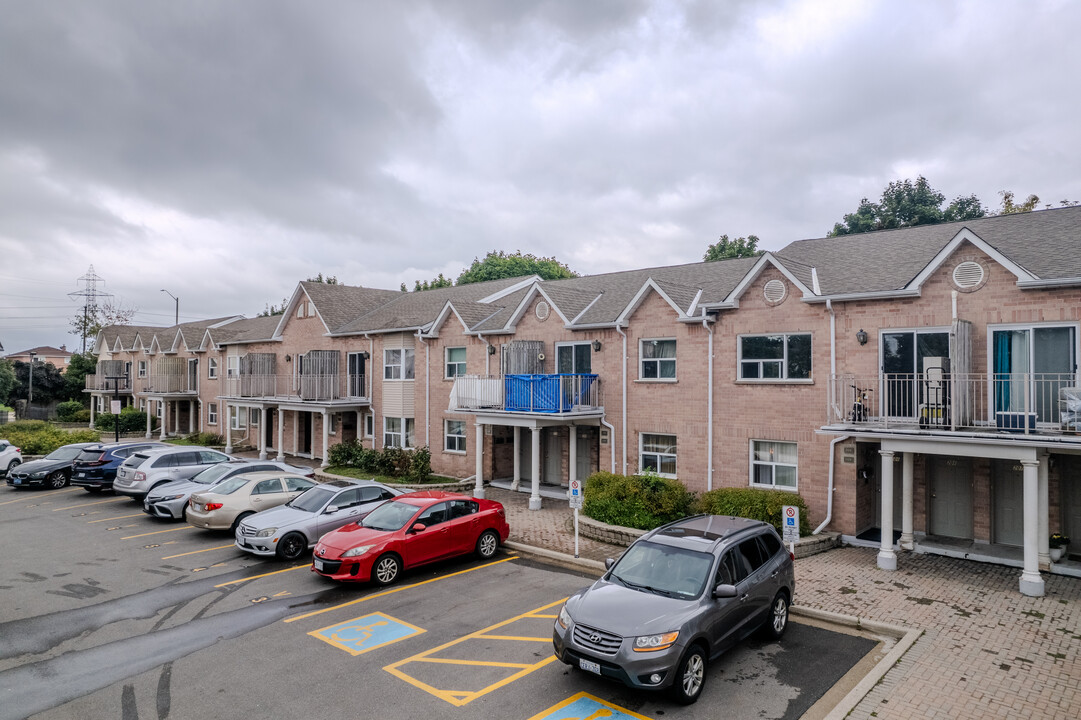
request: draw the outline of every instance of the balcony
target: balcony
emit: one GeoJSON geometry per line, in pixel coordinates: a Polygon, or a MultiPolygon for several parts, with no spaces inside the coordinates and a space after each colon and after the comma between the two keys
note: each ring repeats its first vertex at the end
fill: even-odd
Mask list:
{"type": "Polygon", "coordinates": [[[117,378],[108,377],[104,375],[89,374],[85,376],[85,390],[90,391],[103,391],[125,393],[131,393],[133,389],[133,382],[131,378],[124,376],[117,378]]]}
{"type": "Polygon", "coordinates": [[[252,374],[227,377],[223,379],[222,397],[253,398],[277,401],[304,401],[321,402],[341,400],[368,400],[365,375],[349,374],[343,378],[337,374],[274,375],[252,374]],[[345,388],[345,394],[341,393],[343,384],[345,388]]]}
{"type": "Polygon", "coordinates": [[[560,414],[587,413],[594,414],[603,410],[600,388],[600,380],[596,374],[573,374],[535,375],[479,376],[464,376],[456,378],[451,394],[450,405],[452,410],[475,411],[489,410],[506,412],[560,414]]]}
{"type": "Polygon", "coordinates": [[[146,378],[144,387],[139,391],[157,395],[193,395],[198,393],[197,378],[186,372],[178,374],[171,373],[163,374],[153,374],[146,378]]]}
{"type": "Polygon", "coordinates": [[[987,374],[931,372],[924,374],[884,374],[872,376],[838,375],[830,377],[826,426],[849,429],[912,430],[932,432],[1005,433],[1020,435],[1081,435],[1081,387],[1075,373],[1025,373],[987,374]]]}

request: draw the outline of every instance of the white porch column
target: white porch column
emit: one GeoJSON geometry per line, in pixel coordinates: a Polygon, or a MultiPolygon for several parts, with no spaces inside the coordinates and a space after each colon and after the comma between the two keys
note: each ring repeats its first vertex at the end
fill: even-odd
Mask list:
{"type": "Polygon", "coordinates": [[[258,443],[257,444],[259,451],[259,460],[266,460],[268,457],[266,446],[266,432],[267,412],[265,408],[259,408],[259,425],[256,431],[258,443]]]}
{"type": "Polygon", "coordinates": [[[360,444],[363,445],[364,433],[364,428],[363,424],[364,416],[362,411],[355,411],[357,432],[357,439],[360,444]]]}
{"type": "Polygon", "coordinates": [[[1049,466],[1049,453],[1044,453],[1039,456],[1038,479],[1038,496],[1039,500],[1038,515],[1039,524],[1038,535],[1038,560],[1040,568],[1049,568],[1050,564],[1049,545],[1049,484],[1048,480],[1049,466]]]}
{"type": "Polygon", "coordinates": [[[94,429],[96,409],[98,398],[98,396],[91,395],[90,412],[90,417],[89,428],[94,429]]]}
{"type": "Polygon", "coordinates": [[[321,410],[322,420],[322,432],[323,448],[322,459],[320,467],[324,468],[329,466],[329,414],[325,408],[321,410]]]}
{"type": "Polygon", "coordinates": [[[513,476],[511,489],[517,491],[519,488],[521,476],[520,448],[521,436],[521,428],[517,426],[513,426],[513,476]]]}
{"type": "Polygon", "coordinates": [[[188,401],[189,407],[189,434],[195,433],[195,403],[192,399],[188,401]]]}
{"type": "Polygon", "coordinates": [[[153,400],[147,398],[146,413],[147,421],[145,438],[149,440],[152,436],[152,408],[153,400]]]}
{"type": "Polygon", "coordinates": [[[541,498],[539,493],[540,477],[540,457],[541,427],[533,427],[531,430],[531,438],[532,442],[531,453],[532,485],[532,490],[528,505],[528,510],[540,510],[542,505],[541,498]]]}
{"type": "Polygon", "coordinates": [[[483,482],[483,426],[478,420],[475,424],[475,434],[476,438],[475,447],[475,485],[473,495],[476,499],[485,499],[485,492],[483,482]]]}
{"type": "Polygon", "coordinates": [[[284,461],[283,443],[284,435],[284,412],[280,407],[277,411],[277,451],[276,460],[280,462],[284,461]]]}
{"type": "Polygon", "coordinates": [[[232,454],[233,450],[231,439],[231,419],[229,411],[230,407],[228,403],[224,403],[222,408],[223,412],[219,421],[224,424],[226,444],[223,451],[228,454],[232,454]]]}
{"type": "Polygon", "coordinates": [[[569,428],[569,473],[568,475],[569,483],[573,483],[577,478],[577,453],[576,430],[576,426],[572,425],[569,428]]]}
{"type": "Polygon", "coordinates": [[[163,441],[166,439],[166,434],[168,414],[168,404],[163,398],[160,402],[160,440],[163,441]]]}
{"type": "Polygon", "coordinates": [[[905,451],[902,455],[902,533],[900,539],[900,548],[911,551],[914,547],[913,518],[913,453],[905,451]]]}
{"type": "Polygon", "coordinates": [[[893,540],[893,465],[894,451],[879,451],[882,458],[881,485],[881,536],[880,551],[877,557],[878,567],[882,569],[892,571],[897,569],[897,560],[893,540]]]}
{"type": "Polygon", "coordinates": [[[1029,460],[1022,460],[1024,495],[1024,568],[1019,581],[1020,592],[1026,596],[1040,597],[1044,596],[1044,582],[1039,571],[1039,541],[1038,534],[1040,524],[1038,518],[1039,499],[1038,462],[1029,460]]]}

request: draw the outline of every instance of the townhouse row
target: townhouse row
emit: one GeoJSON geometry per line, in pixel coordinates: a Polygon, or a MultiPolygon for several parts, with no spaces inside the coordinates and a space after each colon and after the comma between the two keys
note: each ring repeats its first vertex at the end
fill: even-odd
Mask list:
{"type": "Polygon", "coordinates": [[[1081,387],[1077,374],[1081,320],[1081,208],[1063,208],[956,223],[798,242],[758,257],[620,272],[554,281],[530,276],[413,293],[308,282],[299,283],[280,317],[226,317],[169,327],[113,326],[98,336],[99,371],[86,382],[97,412],[115,398],[159,414],[162,435],[208,430],[269,455],[327,458],[331,445],[356,438],[370,448],[429,446],[435,473],[473,480],[478,497],[492,481],[530,492],[531,508],[550,501],[572,480],[600,470],[673,476],[697,493],[720,487],[764,487],[798,491],[808,504],[813,526],[880,547],[878,565],[893,570],[899,550],[946,553],[1018,566],[1022,593],[1043,594],[1041,571],[1081,573],[1081,561],[1053,560],[1048,538],[1055,531],[1081,539],[1081,387]]]}

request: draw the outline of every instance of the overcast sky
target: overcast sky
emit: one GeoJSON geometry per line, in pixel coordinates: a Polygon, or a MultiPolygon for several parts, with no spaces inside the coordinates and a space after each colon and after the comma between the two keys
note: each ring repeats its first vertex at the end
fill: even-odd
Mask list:
{"type": "Polygon", "coordinates": [[[451,0],[370,2],[0,0],[0,341],[8,354],[40,345],[79,347],[68,323],[83,301],[70,298],[91,265],[115,304],[136,309],[135,324],[172,324],[177,295],[181,321],[235,314],[253,316],[290,295],[298,281],[321,272],[348,284],[397,289],[400,283],[458,273],[495,248],[555,257],[582,274],[696,261],[719,236],[759,235],[764,250],[824,234],[865,196],[876,200],[889,181],[923,175],[949,199],[974,193],[992,210],[1004,188],[1051,203],[1081,199],[1080,2],[809,1],[451,0]]]}

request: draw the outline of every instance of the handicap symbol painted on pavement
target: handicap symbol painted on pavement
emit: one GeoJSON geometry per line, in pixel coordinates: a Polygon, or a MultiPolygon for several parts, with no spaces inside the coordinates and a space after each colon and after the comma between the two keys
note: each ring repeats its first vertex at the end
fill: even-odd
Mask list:
{"type": "Polygon", "coordinates": [[[644,716],[617,706],[585,693],[579,693],[533,716],[530,720],[620,720],[624,719],[645,720],[652,720],[644,716]]]}
{"type": "Polygon", "coordinates": [[[374,613],[307,633],[355,656],[418,634],[425,632],[423,629],[381,613],[374,613]]]}

